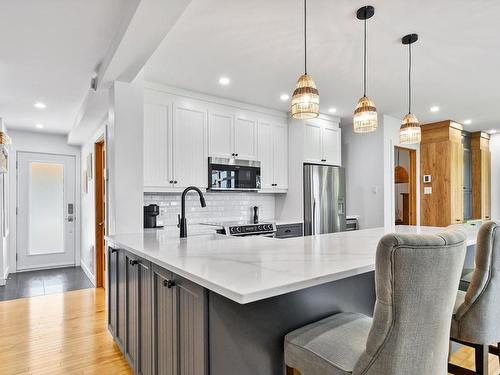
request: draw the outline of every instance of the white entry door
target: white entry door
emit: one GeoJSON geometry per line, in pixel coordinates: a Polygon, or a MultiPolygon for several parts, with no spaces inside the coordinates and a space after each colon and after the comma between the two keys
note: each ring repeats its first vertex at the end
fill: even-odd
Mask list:
{"type": "Polygon", "coordinates": [[[19,152],[18,156],[17,227],[17,269],[21,270],[67,266],[75,264],[75,169],[75,157],[73,156],[19,152]]]}

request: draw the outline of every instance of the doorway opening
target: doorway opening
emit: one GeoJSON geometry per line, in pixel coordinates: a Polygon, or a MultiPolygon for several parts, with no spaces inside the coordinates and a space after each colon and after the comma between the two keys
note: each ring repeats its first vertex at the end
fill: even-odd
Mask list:
{"type": "Polygon", "coordinates": [[[394,153],[394,158],[395,162],[394,169],[394,180],[395,186],[394,190],[395,194],[395,225],[416,225],[416,150],[395,146],[394,153]]]}
{"type": "Polygon", "coordinates": [[[103,136],[94,144],[95,164],[95,236],[96,250],[95,254],[96,258],[96,287],[104,287],[105,271],[105,244],[104,237],[106,233],[106,202],[105,175],[105,144],[103,136]]]}

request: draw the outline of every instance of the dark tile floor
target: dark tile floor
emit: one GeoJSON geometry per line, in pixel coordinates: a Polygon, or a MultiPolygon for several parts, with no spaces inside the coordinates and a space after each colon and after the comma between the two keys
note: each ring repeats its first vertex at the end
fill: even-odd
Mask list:
{"type": "Polygon", "coordinates": [[[37,296],[89,288],[93,288],[94,286],[80,267],[67,267],[63,268],[45,270],[22,272],[10,274],[5,286],[0,286],[0,301],[10,300],[14,299],[37,296]]]}

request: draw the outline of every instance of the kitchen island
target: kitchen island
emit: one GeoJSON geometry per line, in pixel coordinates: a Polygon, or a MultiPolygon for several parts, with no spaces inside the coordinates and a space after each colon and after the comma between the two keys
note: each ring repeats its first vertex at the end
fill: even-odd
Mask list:
{"type": "MultiPolygon", "coordinates": [[[[288,239],[277,239],[262,237],[247,237],[239,238],[214,234],[202,234],[180,239],[170,231],[153,230],[138,234],[120,234],[107,237],[108,249],[108,274],[109,328],[136,374],[161,374],[266,375],[283,374],[283,336],[288,332],[306,324],[337,312],[354,311],[372,315],[375,299],[374,279],[375,255],[378,242],[385,233],[438,233],[444,228],[399,226],[387,230],[380,228],[288,239]]],[[[474,246],[478,226],[458,225],[467,232],[467,245],[474,246]]]]}

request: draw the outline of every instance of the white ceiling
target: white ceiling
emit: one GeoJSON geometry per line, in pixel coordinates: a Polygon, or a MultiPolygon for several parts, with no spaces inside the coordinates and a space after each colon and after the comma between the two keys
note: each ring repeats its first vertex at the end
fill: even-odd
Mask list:
{"type": "MultiPolygon", "coordinates": [[[[419,33],[420,39],[414,47],[414,112],[422,123],[450,118],[460,122],[470,118],[474,123],[465,129],[474,130],[500,129],[500,113],[497,108],[500,98],[498,71],[500,64],[500,51],[498,39],[500,32],[500,2],[496,0],[428,0],[412,1],[390,0],[373,0],[369,4],[375,6],[376,14],[369,22],[369,75],[368,94],[375,101],[380,113],[403,117],[407,107],[407,49],[400,44],[400,37],[411,32],[419,33]],[[440,113],[431,113],[429,108],[434,105],[440,106],[440,113]]],[[[288,110],[288,104],[280,101],[280,93],[292,93],[296,79],[303,70],[302,0],[232,0],[194,0],[146,65],[145,79],[282,110],[288,110]],[[231,78],[231,84],[224,88],[216,83],[222,74],[231,78]]],[[[309,0],[309,7],[309,71],[320,91],[322,112],[327,112],[329,107],[338,108],[337,114],[345,119],[350,118],[356,102],[362,94],[362,22],[355,18],[356,9],[368,3],[351,0],[309,0]]]]}
{"type": "Polygon", "coordinates": [[[35,130],[35,123],[42,123],[46,126],[43,131],[50,132],[66,133],[72,128],[77,114],[89,88],[91,78],[97,66],[104,57],[128,7],[134,4],[134,0],[18,0],[16,1],[0,1],[0,115],[4,120],[8,128],[35,130]],[[32,106],[38,100],[48,105],[46,110],[38,110],[32,106]]]}

